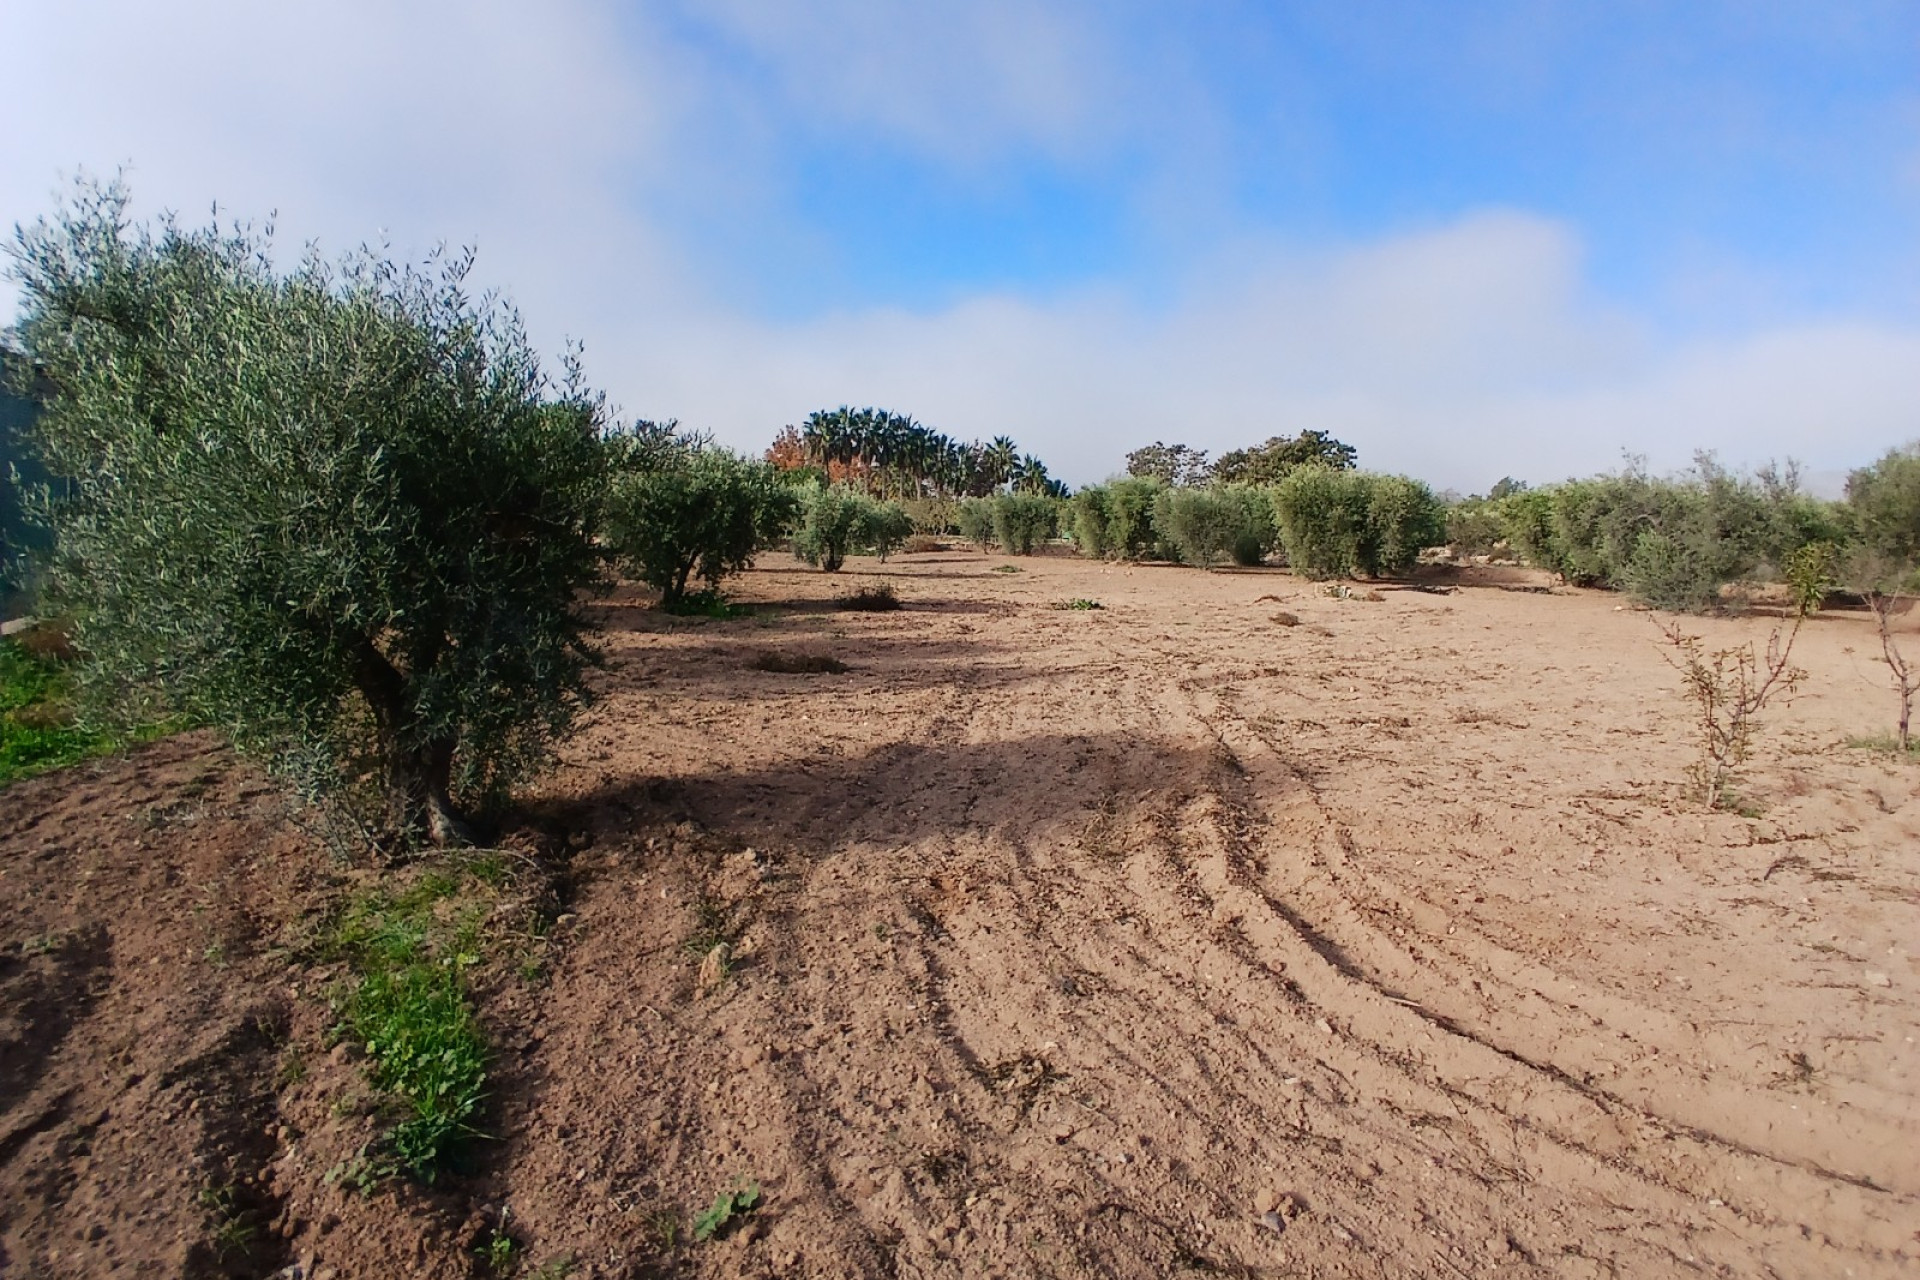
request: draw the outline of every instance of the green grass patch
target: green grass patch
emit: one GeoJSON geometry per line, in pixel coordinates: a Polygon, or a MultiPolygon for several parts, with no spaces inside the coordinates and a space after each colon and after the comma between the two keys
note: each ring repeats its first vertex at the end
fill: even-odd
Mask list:
{"type": "MultiPolygon", "coordinates": [[[[1845,745],[1850,748],[1886,755],[1898,759],[1903,754],[1896,736],[1890,733],[1874,735],[1853,736],[1845,739],[1845,745]]],[[[1910,739],[1904,757],[1907,762],[1920,762],[1920,735],[1910,739]]]]}
{"type": "Polygon", "coordinates": [[[56,660],[33,653],[11,638],[0,640],[0,785],[49,770],[68,766],[111,750],[117,744],[110,735],[74,725],[67,672],[56,660]]]}
{"type": "Polygon", "coordinates": [[[135,744],[151,741],[187,726],[181,721],[166,721],[119,733],[83,726],[75,720],[69,667],[55,656],[39,653],[11,637],[0,640],[0,785],[68,766],[135,744]]]}
{"type": "Polygon", "coordinates": [[[731,603],[718,591],[704,590],[689,593],[670,606],[662,606],[670,613],[676,616],[689,616],[715,618],[724,620],[752,616],[755,611],[751,606],[731,603]]]}
{"type": "Polygon", "coordinates": [[[486,873],[504,874],[484,859],[470,857],[464,867],[427,870],[403,887],[360,894],[348,900],[324,928],[316,950],[321,960],[345,960],[355,976],[336,999],[337,1033],[364,1050],[368,1081],[385,1096],[392,1123],[376,1150],[364,1154],[349,1180],[365,1186],[402,1171],[426,1183],[457,1163],[467,1142],[478,1135],[487,1082],[487,1044],[468,993],[466,971],[482,960],[493,889],[486,873]]]}
{"type": "Polygon", "coordinates": [[[1105,607],[1099,602],[1091,599],[1081,598],[1075,598],[1070,600],[1055,602],[1050,606],[1056,610],[1079,611],[1101,610],[1105,607]]]}

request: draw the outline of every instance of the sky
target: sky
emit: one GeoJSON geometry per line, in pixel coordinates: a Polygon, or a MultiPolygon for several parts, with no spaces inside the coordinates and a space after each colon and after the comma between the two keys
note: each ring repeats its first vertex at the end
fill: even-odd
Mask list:
{"type": "MultiPolygon", "coordinates": [[[[327,4],[0,0],[10,117],[0,128],[0,228],[45,216],[79,173],[127,175],[138,215],[275,217],[286,264],[309,239],[334,256],[371,241],[416,258],[441,242],[478,248],[477,281],[514,300],[544,353],[583,343],[588,376],[630,417],[673,418],[752,451],[815,409],[876,404],[963,439],[1008,434],[1076,486],[1122,470],[1126,451],[1156,440],[1221,451],[1316,427],[1357,445],[1362,465],[1473,493],[1508,475],[1540,483],[1618,467],[1629,454],[1664,472],[1709,449],[1734,467],[1796,457],[1822,489],[1920,432],[1920,6],[1909,0],[1694,0],[1146,3],[1133,0],[544,0],[335,0],[327,4]]],[[[0,284],[0,321],[13,315],[18,294],[0,284]]]]}

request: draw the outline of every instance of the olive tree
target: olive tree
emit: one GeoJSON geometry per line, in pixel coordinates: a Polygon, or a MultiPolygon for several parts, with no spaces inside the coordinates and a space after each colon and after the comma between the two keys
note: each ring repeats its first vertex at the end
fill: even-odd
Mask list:
{"type": "Polygon", "coordinates": [[[743,458],[723,448],[705,447],[687,450],[652,469],[626,471],[612,481],[606,515],[607,546],[628,570],[661,593],[662,606],[672,610],[682,602],[696,573],[709,589],[717,590],[722,577],[750,566],[755,555],[784,535],[798,510],[798,500],[770,464],[743,458]]]}
{"type": "Polygon", "coordinates": [[[35,433],[42,456],[71,486],[42,509],[55,534],[43,604],[70,619],[91,704],[140,718],[175,711],[216,726],[315,800],[368,795],[371,823],[405,839],[466,840],[472,815],[545,763],[580,708],[591,630],[580,596],[600,579],[600,554],[592,541],[605,478],[600,399],[584,391],[574,359],[558,387],[547,379],[512,308],[465,291],[471,253],[403,267],[365,250],[331,267],[313,250],[289,273],[273,265],[271,230],[130,223],[124,188],[83,183],[55,214],[14,233],[11,274],[22,290],[15,339],[52,388],[35,433]]]}

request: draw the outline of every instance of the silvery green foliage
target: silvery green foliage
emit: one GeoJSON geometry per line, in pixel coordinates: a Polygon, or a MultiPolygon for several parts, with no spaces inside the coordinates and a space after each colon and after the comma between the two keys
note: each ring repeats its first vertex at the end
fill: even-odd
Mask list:
{"type": "Polygon", "coordinates": [[[798,511],[799,501],[770,464],[741,457],[727,450],[709,446],[686,449],[650,469],[626,469],[612,481],[606,523],[607,544],[627,570],[661,592],[663,606],[678,606],[696,573],[709,589],[717,590],[722,577],[750,566],[756,554],[786,534],[798,511]]]}
{"type": "Polygon", "coordinates": [[[796,556],[831,573],[840,570],[847,555],[864,548],[884,558],[913,532],[911,520],[897,504],[880,502],[851,486],[811,484],[799,491],[799,513],[792,546],[796,556]]]}
{"type": "Polygon", "coordinates": [[[579,709],[591,649],[580,593],[598,581],[600,560],[591,540],[605,479],[600,400],[583,390],[574,360],[557,389],[545,378],[511,307],[464,292],[471,254],[404,268],[369,250],[330,267],[313,249],[291,273],[275,269],[269,229],[130,225],[124,188],[83,183],[55,216],[17,231],[11,251],[23,298],[16,339],[54,388],[36,433],[47,462],[74,485],[46,510],[57,545],[47,569],[49,602],[72,620],[94,706],[134,720],[180,711],[216,725],[316,799],[370,791],[389,831],[458,839],[468,814],[544,765],[579,709]]]}
{"type": "Polygon", "coordinates": [[[1280,538],[1293,571],[1314,580],[1350,576],[1357,572],[1373,577],[1398,576],[1410,570],[1423,547],[1439,545],[1445,538],[1444,506],[1424,483],[1404,477],[1366,473],[1312,464],[1291,470],[1270,492],[1280,538]]]}

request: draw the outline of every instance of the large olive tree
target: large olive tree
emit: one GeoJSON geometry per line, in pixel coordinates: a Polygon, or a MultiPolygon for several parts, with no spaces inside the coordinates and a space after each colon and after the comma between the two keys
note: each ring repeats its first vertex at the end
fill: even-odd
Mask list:
{"type": "Polygon", "coordinates": [[[313,251],[290,273],[273,265],[270,230],[129,223],[124,189],[83,183],[55,215],[17,231],[10,249],[22,304],[13,337],[52,389],[36,432],[45,459],[72,487],[45,508],[56,548],[44,569],[44,603],[70,620],[95,704],[133,717],[180,711],[217,726],[315,799],[369,793],[388,833],[443,842],[469,838],[469,818],[543,763],[578,711],[591,638],[580,595],[600,577],[593,527],[605,483],[599,400],[582,390],[573,360],[560,387],[548,382],[511,307],[464,291],[471,254],[406,268],[366,250],[331,267],[313,251]]]}

